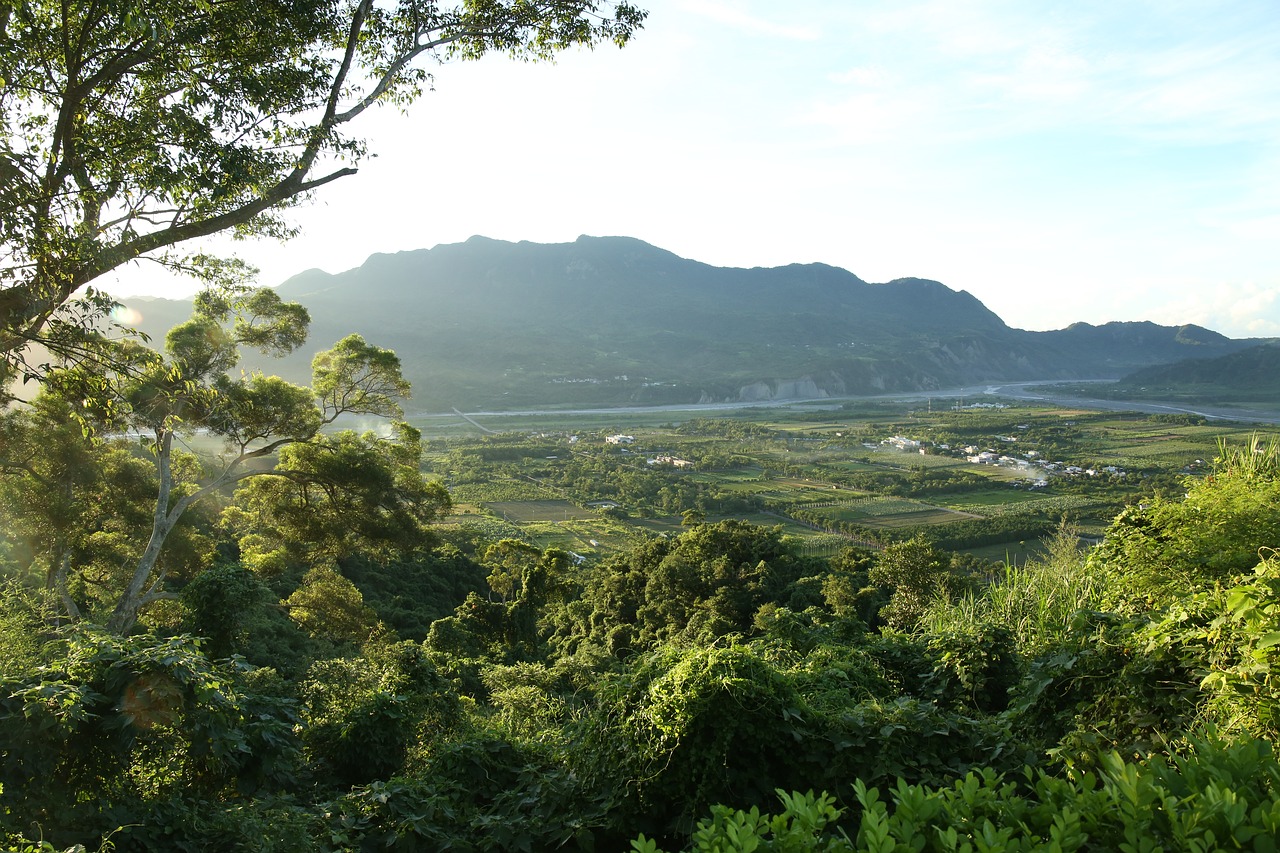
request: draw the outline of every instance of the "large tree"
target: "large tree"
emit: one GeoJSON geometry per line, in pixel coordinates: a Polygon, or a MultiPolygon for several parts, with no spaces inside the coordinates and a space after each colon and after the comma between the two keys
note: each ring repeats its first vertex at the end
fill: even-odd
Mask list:
{"type": "Polygon", "coordinates": [[[245,270],[236,263],[177,252],[182,243],[228,230],[242,236],[289,234],[282,212],[317,189],[355,171],[367,148],[350,130],[362,113],[378,102],[407,106],[431,78],[423,63],[451,58],[474,59],[494,51],[526,59],[548,58],[561,49],[608,40],[624,46],[646,15],[626,1],[560,0],[384,0],[0,0],[0,395],[18,374],[39,375],[23,356],[32,342],[79,357],[96,342],[82,334],[86,317],[107,303],[88,286],[101,275],[142,257],[209,279],[239,277],[245,270]]]}
{"type": "MultiPolygon", "coordinates": [[[[308,318],[299,304],[282,302],[273,290],[263,289],[233,298],[208,291],[196,300],[193,318],[169,331],[162,353],[131,342],[117,346],[118,372],[104,381],[101,365],[81,364],[54,372],[33,412],[56,411],[94,427],[86,442],[110,435],[139,436],[152,467],[150,510],[118,537],[115,573],[99,573],[110,612],[100,614],[109,630],[127,631],[147,604],[173,596],[166,586],[180,523],[193,506],[250,479],[265,478],[291,485],[281,495],[249,505],[256,513],[278,516],[275,527],[289,526],[289,518],[310,518],[327,505],[326,526],[310,525],[304,538],[315,552],[302,556],[329,558],[384,543],[397,552],[422,544],[422,527],[448,505],[448,493],[420,476],[418,433],[401,422],[399,399],[410,392],[395,354],[351,335],[314,357],[312,386],[296,386],[277,377],[236,371],[242,346],[285,354],[305,341],[308,318]],[[385,437],[322,430],[349,415],[371,416],[388,424],[385,437]],[[181,450],[182,443],[221,441],[223,452],[200,462],[181,450]]],[[[19,475],[6,487],[25,486],[35,495],[57,486],[64,494],[30,525],[56,546],[59,534],[68,543],[46,558],[46,582],[60,594],[71,617],[79,616],[68,592],[73,544],[91,557],[102,548],[83,540],[87,501],[79,499],[86,478],[48,460],[50,447],[32,439],[0,449],[0,464],[19,475]]],[[[0,419],[4,431],[31,436],[32,414],[17,410],[0,419]]],[[[84,454],[98,466],[104,457],[87,448],[84,454]]],[[[114,505],[110,516],[122,515],[127,507],[114,505]]],[[[11,503],[26,505],[20,495],[11,503]]]]}

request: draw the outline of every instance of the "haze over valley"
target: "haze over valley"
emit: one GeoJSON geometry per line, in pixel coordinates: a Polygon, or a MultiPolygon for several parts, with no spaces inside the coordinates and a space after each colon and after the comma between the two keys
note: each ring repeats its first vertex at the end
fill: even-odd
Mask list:
{"type": "MultiPolygon", "coordinates": [[[[628,237],[585,237],[563,244],[512,243],[481,237],[424,250],[374,255],[359,267],[336,274],[308,269],[279,286],[280,297],[302,303],[312,315],[309,345],[282,362],[260,362],[263,368],[303,382],[311,354],[352,331],[397,352],[414,387],[414,409],[429,411],[575,405],[641,405],[727,402],[745,403],[935,390],[985,382],[1118,378],[1141,368],[1236,354],[1260,342],[1231,339],[1191,322],[1177,327],[1145,322],[1090,324],[1080,305],[1063,304],[1063,329],[1031,332],[1012,328],[969,293],[917,277],[870,284],[848,271],[819,263],[747,269],[714,267],[628,237]]],[[[189,301],[130,300],[141,329],[157,339],[191,310],[189,301]]]]}

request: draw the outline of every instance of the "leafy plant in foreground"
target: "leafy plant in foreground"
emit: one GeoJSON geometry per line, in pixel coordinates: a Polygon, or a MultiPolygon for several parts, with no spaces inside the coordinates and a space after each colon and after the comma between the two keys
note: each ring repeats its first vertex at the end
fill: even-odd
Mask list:
{"type": "MultiPolygon", "coordinates": [[[[1063,778],[1028,769],[1017,782],[990,770],[971,773],[949,786],[910,785],[900,780],[885,792],[856,780],[851,787],[857,809],[835,809],[829,795],[779,793],[785,809],[776,816],[712,806],[712,817],[701,821],[687,849],[701,853],[745,853],[770,850],[797,853],[1001,853],[1016,851],[1123,851],[1129,853],[1234,849],[1274,853],[1280,834],[1280,767],[1270,746],[1261,740],[1233,743],[1210,739],[1193,742],[1186,754],[1129,763],[1113,752],[1099,756],[1099,771],[1063,778]]],[[[631,843],[634,853],[662,853],[655,843],[641,835],[631,843]]]]}

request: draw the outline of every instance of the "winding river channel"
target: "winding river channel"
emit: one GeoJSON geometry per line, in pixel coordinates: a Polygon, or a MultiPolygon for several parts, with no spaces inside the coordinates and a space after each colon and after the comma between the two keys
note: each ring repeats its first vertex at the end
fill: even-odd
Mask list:
{"type": "Polygon", "coordinates": [[[1080,387],[1082,380],[1061,381],[1041,380],[980,385],[926,392],[904,392],[870,396],[760,402],[704,403],[565,409],[552,408],[505,411],[478,411],[464,414],[456,409],[447,413],[416,413],[414,419],[463,418],[478,426],[474,418],[493,418],[562,415],[640,414],[665,412],[690,413],[768,408],[833,409],[849,402],[956,400],[969,404],[1012,400],[1107,411],[1133,411],[1156,414],[1192,414],[1210,419],[1263,424],[1280,424],[1280,412],[1239,407],[1199,406],[1151,401],[1108,400],[1052,392],[1054,386],[1080,387]]]}

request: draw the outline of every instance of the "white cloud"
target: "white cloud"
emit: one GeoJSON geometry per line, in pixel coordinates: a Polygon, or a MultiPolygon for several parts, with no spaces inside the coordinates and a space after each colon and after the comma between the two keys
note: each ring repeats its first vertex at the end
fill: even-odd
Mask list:
{"type": "Polygon", "coordinates": [[[853,85],[864,87],[880,87],[890,82],[890,76],[883,67],[879,66],[854,67],[844,72],[834,72],[827,75],[827,79],[834,83],[844,86],[853,85]]]}
{"type": "Polygon", "coordinates": [[[1169,302],[1152,306],[1152,318],[1169,323],[1195,323],[1214,329],[1230,336],[1245,337],[1263,337],[1280,336],[1280,278],[1267,285],[1254,280],[1240,281],[1219,281],[1209,285],[1191,285],[1180,289],[1180,293],[1169,302]]]}
{"type": "Polygon", "coordinates": [[[716,0],[683,0],[681,6],[686,11],[755,35],[798,41],[815,41],[822,37],[820,31],[812,27],[779,23],[743,10],[740,3],[732,5],[716,0]]]}
{"type": "Polygon", "coordinates": [[[881,64],[874,78],[867,76],[865,62],[852,72],[828,75],[833,82],[883,85],[892,81],[896,97],[915,101],[954,128],[956,117],[967,117],[964,135],[971,138],[1050,129],[1091,130],[1129,136],[1197,142],[1227,138],[1273,139],[1280,116],[1280,17],[1260,3],[1231,5],[1208,3],[1142,5],[1084,2],[1056,9],[1053,4],[1010,3],[1003,0],[957,4],[948,0],[897,3],[887,10],[872,6],[858,23],[865,37],[847,45],[855,53],[872,52],[881,64]]]}
{"type": "Polygon", "coordinates": [[[562,241],[584,233],[633,235],[699,260],[733,266],[821,261],[846,267],[872,281],[919,274],[970,290],[1013,324],[1046,329],[1078,320],[1139,319],[1202,323],[1233,335],[1280,333],[1275,239],[1280,227],[1280,22],[1272,0],[1186,0],[1178,3],[1066,0],[807,0],[791,5],[734,0],[651,0],[649,26],[626,51],[571,52],[554,65],[514,65],[497,58],[447,67],[409,119],[387,118],[369,133],[380,156],[296,215],[305,235],[282,250],[270,242],[235,246],[262,267],[268,284],[315,264],[334,271],[359,264],[371,252],[418,248],[481,234],[509,240],[562,241]]]}

